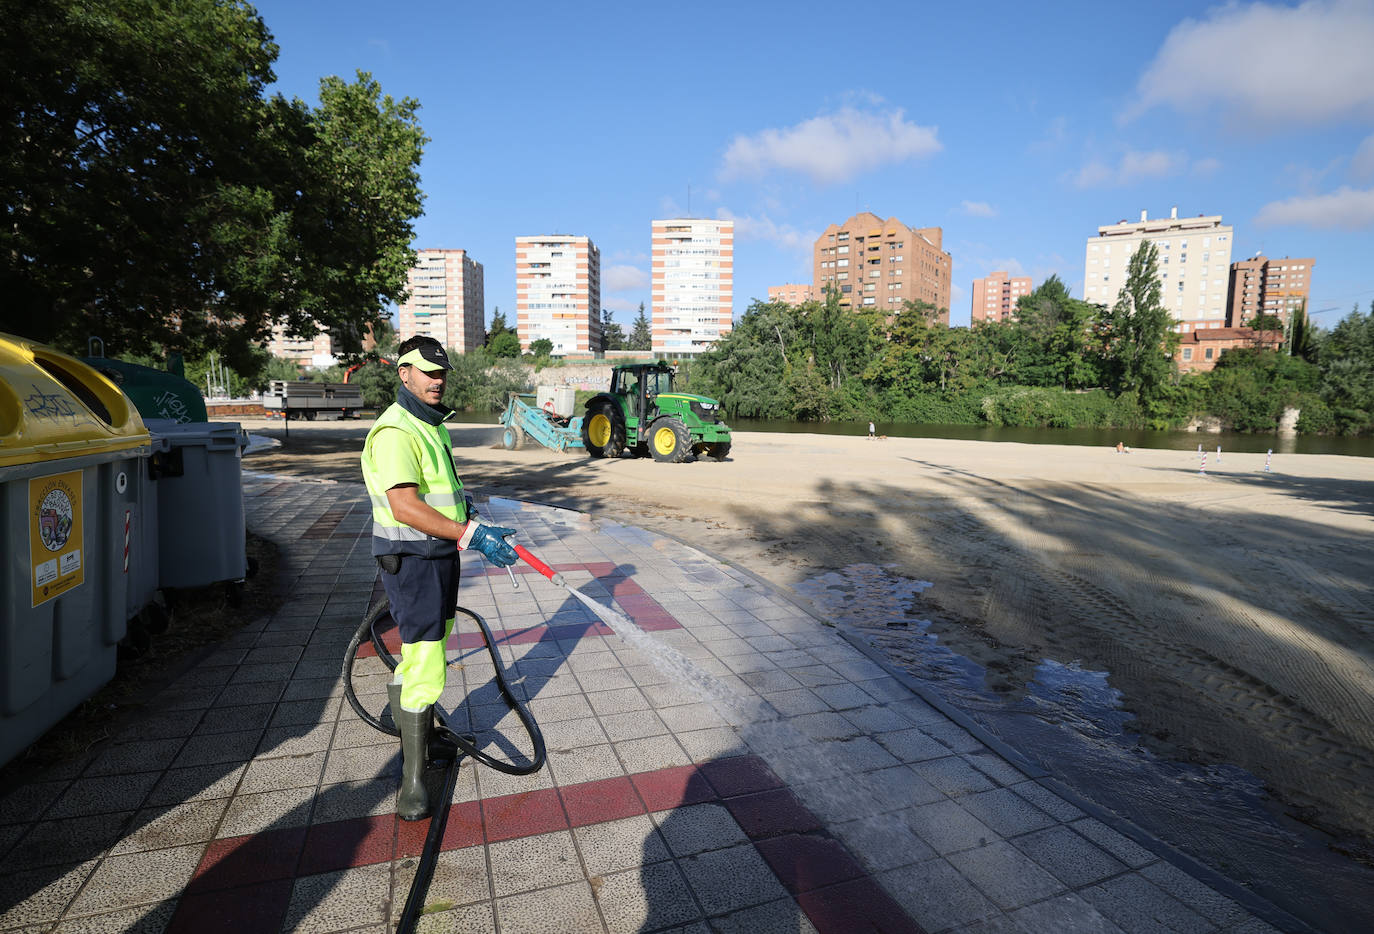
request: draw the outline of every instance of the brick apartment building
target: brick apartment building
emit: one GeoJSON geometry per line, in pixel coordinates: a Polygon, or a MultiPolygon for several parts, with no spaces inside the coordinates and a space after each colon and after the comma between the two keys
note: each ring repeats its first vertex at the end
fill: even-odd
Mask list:
{"type": "Polygon", "coordinates": [[[768,302],[782,302],[793,305],[799,305],[809,301],[815,300],[821,297],[815,288],[809,284],[788,284],[767,287],[768,302]]]}
{"type": "Polygon", "coordinates": [[[918,300],[932,303],[940,312],[940,320],[948,325],[951,287],[952,257],[942,249],[942,228],[910,228],[894,217],[884,220],[867,211],[849,218],[843,225],[829,225],[816,241],[813,250],[813,281],[816,293],[822,297],[827,286],[835,288],[839,294],[841,306],[855,309],[868,308],[891,314],[898,312],[906,300],[918,300]]]}
{"type": "Polygon", "coordinates": [[[410,297],[398,307],[397,340],[402,341],[418,334],[431,337],[459,353],[465,353],[482,346],[485,339],[485,320],[483,266],[460,249],[423,249],[418,251],[416,265],[409,271],[407,285],[410,297]]]}
{"type": "Polygon", "coordinates": [[[1286,325],[1294,310],[1305,305],[1309,296],[1311,272],[1315,262],[1312,258],[1295,259],[1287,257],[1272,259],[1260,255],[1231,264],[1228,294],[1228,326],[1240,328],[1260,314],[1277,315],[1286,325]]]}
{"type": "Polygon", "coordinates": [[[1032,281],[1030,277],[1011,277],[1007,271],[994,271],[986,277],[973,280],[971,315],[971,321],[1007,321],[1016,319],[1017,299],[1032,292],[1032,281]]]}
{"type": "Polygon", "coordinates": [[[534,341],[546,339],[552,342],[555,356],[599,350],[601,341],[600,251],[587,236],[544,235],[516,237],[516,279],[517,331],[522,349],[527,350],[534,341]]]}

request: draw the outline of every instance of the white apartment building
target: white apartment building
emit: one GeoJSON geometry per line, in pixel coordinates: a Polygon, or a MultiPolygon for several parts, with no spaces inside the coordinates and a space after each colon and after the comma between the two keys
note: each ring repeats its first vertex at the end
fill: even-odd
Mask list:
{"type": "Polygon", "coordinates": [[[485,319],[483,265],[471,259],[462,249],[423,249],[418,251],[417,262],[408,275],[409,299],[399,306],[397,331],[400,342],[416,335],[430,336],[457,353],[466,353],[482,346],[485,339],[485,319]]]}
{"type": "Polygon", "coordinates": [[[1184,333],[1205,329],[1220,328],[1226,325],[1233,230],[1218,216],[1179,217],[1174,207],[1169,218],[1149,219],[1143,210],[1139,222],[1124,221],[1098,228],[1098,236],[1087,240],[1083,296],[1086,301],[1113,307],[1126,280],[1129,259],[1145,240],[1153,241],[1158,251],[1162,302],[1176,320],[1175,330],[1184,333]]]}
{"type": "Polygon", "coordinates": [[[598,249],[587,236],[547,235],[516,237],[516,281],[517,331],[522,349],[527,350],[534,341],[546,339],[552,342],[554,355],[599,351],[601,336],[600,258],[598,249]]]}
{"type": "Polygon", "coordinates": [[[703,352],[732,329],[733,315],[733,221],[693,218],[652,220],[652,349],[656,354],[683,355],[703,352]]]}

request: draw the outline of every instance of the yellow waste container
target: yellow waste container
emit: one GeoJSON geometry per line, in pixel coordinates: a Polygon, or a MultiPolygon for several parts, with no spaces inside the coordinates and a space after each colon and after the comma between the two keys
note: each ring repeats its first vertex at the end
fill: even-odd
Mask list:
{"type": "Polygon", "coordinates": [[[0,764],[9,760],[114,676],[118,641],[125,635],[131,562],[158,558],[136,553],[137,532],[144,520],[140,478],[150,451],[150,436],[134,406],[108,378],[71,356],[13,335],[0,334],[0,526],[5,532],[0,570],[0,764]]]}

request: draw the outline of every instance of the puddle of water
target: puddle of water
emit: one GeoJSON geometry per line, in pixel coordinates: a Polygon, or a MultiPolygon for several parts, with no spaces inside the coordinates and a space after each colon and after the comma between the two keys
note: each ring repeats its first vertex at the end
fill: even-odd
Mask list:
{"type": "Polygon", "coordinates": [[[932,585],[871,565],[859,565],[817,577],[796,587],[830,617],[859,631],[894,662],[1027,758],[1077,791],[1323,931],[1365,933],[1374,907],[1374,872],[1329,850],[1322,839],[1292,823],[1272,806],[1261,781],[1249,772],[1230,765],[1199,765],[1161,759],[1127,729],[1134,718],[1122,693],[1110,685],[1110,673],[1082,668],[1076,660],[1041,659],[1010,694],[989,691],[986,668],[942,645],[927,621],[911,618],[912,598],[932,585]]]}

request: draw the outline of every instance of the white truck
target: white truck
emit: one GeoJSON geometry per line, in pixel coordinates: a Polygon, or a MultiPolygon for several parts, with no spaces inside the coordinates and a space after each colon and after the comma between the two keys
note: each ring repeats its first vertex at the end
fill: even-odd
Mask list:
{"type": "Polygon", "coordinates": [[[279,411],[284,419],[296,419],[315,420],[320,414],[341,418],[359,418],[364,399],[359,387],[345,383],[330,383],[298,380],[294,381],[274,380],[270,384],[269,391],[263,398],[263,406],[268,412],[279,411]]]}

